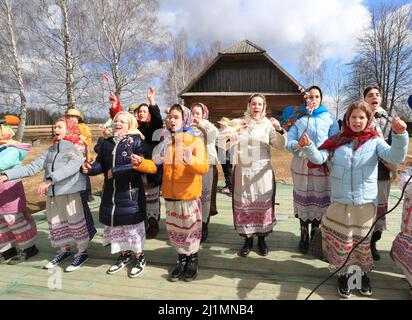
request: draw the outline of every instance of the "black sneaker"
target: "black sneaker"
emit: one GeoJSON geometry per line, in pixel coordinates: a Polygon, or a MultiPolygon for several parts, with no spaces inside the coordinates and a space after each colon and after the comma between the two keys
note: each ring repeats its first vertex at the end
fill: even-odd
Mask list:
{"type": "Polygon", "coordinates": [[[67,272],[71,272],[76,270],[82,266],[88,259],[88,253],[86,252],[82,252],[74,255],[74,259],[72,263],[64,270],[67,272]]]}
{"type": "Polygon", "coordinates": [[[119,271],[125,267],[126,266],[133,262],[134,258],[132,254],[129,252],[125,254],[122,253],[118,258],[115,264],[110,267],[107,271],[108,274],[113,274],[119,271]]]}
{"type": "Polygon", "coordinates": [[[70,250],[68,251],[59,251],[55,257],[45,266],[43,267],[46,269],[50,269],[54,268],[61,263],[67,259],[71,256],[71,254],[70,250]]]}
{"type": "Polygon", "coordinates": [[[18,255],[18,252],[16,248],[14,247],[0,253],[0,263],[3,262],[4,262],[18,255]]]}
{"type": "Polygon", "coordinates": [[[38,254],[39,251],[38,251],[37,247],[33,245],[33,246],[23,250],[20,252],[15,256],[7,263],[10,265],[15,265],[28,260],[30,258],[38,254]]]}
{"type": "Polygon", "coordinates": [[[366,272],[362,277],[362,281],[361,279],[362,284],[362,288],[360,289],[359,290],[360,293],[365,296],[371,296],[372,294],[372,289],[370,283],[370,279],[368,278],[366,272]]]}
{"type": "Polygon", "coordinates": [[[343,298],[348,299],[351,295],[351,291],[348,286],[348,278],[344,275],[343,275],[338,278],[338,294],[343,298]]]}
{"type": "Polygon", "coordinates": [[[136,262],[132,269],[129,275],[130,278],[134,278],[137,277],[143,273],[144,268],[146,264],[146,260],[144,255],[143,253],[138,257],[136,258],[136,262]]]}

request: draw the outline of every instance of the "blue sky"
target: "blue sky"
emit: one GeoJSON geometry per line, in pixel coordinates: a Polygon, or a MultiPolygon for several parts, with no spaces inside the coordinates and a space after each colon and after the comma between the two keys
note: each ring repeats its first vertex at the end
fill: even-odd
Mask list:
{"type": "MultiPolygon", "coordinates": [[[[356,51],[356,36],[360,31],[369,26],[370,20],[370,6],[376,6],[383,2],[389,2],[382,0],[296,0],[291,1],[277,0],[210,0],[206,1],[190,0],[161,0],[161,20],[173,31],[178,32],[183,26],[188,33],[191,44],[195,44],[198,39],[202,39],[206,45],[215,40],[221,41],[223,49],[245,39],[249,40],[262,47],[292,75],[300,81],[303,81],[298,69],[300,57],[307,41],[317,41],[322,49],[322,61],[327,61],[329,65],[349,62],[353,57],[356,51]]],[[[405,1],[393,0],[394,4],[405,3],[405,1]]]]}

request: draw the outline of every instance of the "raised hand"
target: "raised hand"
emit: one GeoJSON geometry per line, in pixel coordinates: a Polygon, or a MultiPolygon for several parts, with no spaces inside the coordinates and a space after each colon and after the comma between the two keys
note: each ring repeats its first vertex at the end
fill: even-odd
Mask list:
{"type": "Polygon", "coordinates": [[[195,117],[193,117],[192,124],[192,125],[197,126],[198,126],[199,122],[199,119],[195,117]]]}
{"type": "Polygon", "coordinates": [[[305,133],[307,132],[303,133],[300,139],[299,140],[299,141],[298,145],[302,148],[306,146],[309,146],[312,142],[309,137],[307,133],[305,133]]]}
{"type": "Polygon", "coordinates": [[[271,117],[270,120],[272,124],[275,129],[275,130],[280,131],[282,129],[278,120],[273,117],[271,117]]]}
{"type": "Polygon", "coordinates": [[[392,121],[392,130],[397,134],[401,134],[405,132],[407,127],[406,123],[399,118],[400,117],[394,117],[392,121]]]}
{"type": "Polygon", "coordinates": [[[149,104],[150,105],[155,105],[155,102],[154,97],[156,93],[156,89],[152,87],[149,87],[147,91],[147,96],[149,104]]]}
{"type": "Polygon", "coordinates": [[[109,99],[109,101],[111,101],[113,105],[116,105],[117,99],[116,94],[115,96],[113,92],[110,92],[109,99]]]}

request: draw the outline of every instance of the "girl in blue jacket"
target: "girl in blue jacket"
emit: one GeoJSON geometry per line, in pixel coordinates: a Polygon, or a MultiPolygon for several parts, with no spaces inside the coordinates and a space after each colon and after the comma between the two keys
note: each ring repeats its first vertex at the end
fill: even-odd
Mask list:
{"type": "MultiPolygon", "coordinates": [[[[335,271],[343,265],[353,247],[367,234],[375,219],[377,213],[378,193],[377,187],[378,157],[390,163],[397,164],[403,161],[408,147],[408,135],[406,131],[406,124],[397,117],[392,121],[393,138],[391,147],[380,137],[374,127],[372,114],[372,110],[366,102],[361,101],[351,104],[343,119],[343,132],[328,139],[318,149],[305,133],[298,142],[307,158],[314,164],[321,164],[331,159],[330,181],[331,185],[331,204],[322,219],[321,226],[324,256],[329,263],[330,270],[335,271]]],[[[371,237],[369,237],[355,249],[344,268],[339,271],[338,292],[342,297],[347,298],[351,296],[351,289],[348,284],[348,274],[356,265],[362,272],[362,285],[359,290],[362,295],[371,296],[373,291],[366,273],[373,269],[374,263],[370,248],[371,237]]]]}

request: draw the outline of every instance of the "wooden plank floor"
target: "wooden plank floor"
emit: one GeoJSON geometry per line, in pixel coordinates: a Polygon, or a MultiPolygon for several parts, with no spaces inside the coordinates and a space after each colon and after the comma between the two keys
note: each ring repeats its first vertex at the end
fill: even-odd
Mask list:
{"type": "MultiPolygon", "coordinates": [[[[253,252],[246,258],[237,257],[237,251],[241,246],[243,241],[234,230],[231,209],[231,198],[219,193],[217,198],[219,214],[211,218],[208,241],[202,245],[199,254],[200,267],[197,279],[190,283],[180,281],[173,284],[167,280],[168,272],[175,265],[176,253],[167,240],[164,221],[164,206],[162,210],[161,231],[157,239],[147,240],[145,244],[145,252],[148,263],[141,277],[133,279],[127,278],[127,269],[113,275],[107,275],[106,271],[117,256],[111,256],[109,248],[101,247],[103,225],[98,223],[98,208],[100,197],[90,204],[99,231],[88,248],[90,259],[81,269],[67,274],[62,270],[71,262],[65,262],[61,268],[53,271],[41,269],[57,251],[50,246],[47,222],[43,211],[34,215],[37,222],[39,234],[37,244],[41,252],[29,261],[16,266],[0,264],[0,299],[156,299],[199,300],[204,299],[219,300],[223,299],[236,300],[244,299],[263,300],[289,300],[304,299],[314,287],[329,275],[326,263],[298,253],[299,230],[298,221],[292,214],[292,185],[278,184],[277,191],[277,202],[281,203],[276,208],[278,223],[267,241],[270,251],[268,257],[262,257],[253,252]]],[[[407,284],[401,272],[388,256],[393,239],[400,229],[402,203],[388,218],[388,228],[378,246],[382,254],[382,260],[376,263],[375,271],[370,275],[374,291],[372,298],[365,298],[357,293],[353,294],[351,299],[408,299],[407,284]]],[[[339,299],[336,289],[336,277],[318,289],[311,299],[323,299],[330,300],[339,299]]],[[[393,206],[400,194],[397,188],[393,188],[390,201],[393,206]]]]}

